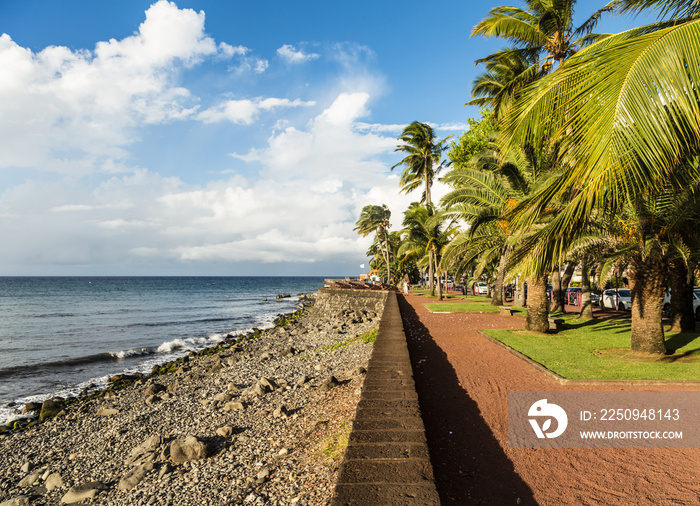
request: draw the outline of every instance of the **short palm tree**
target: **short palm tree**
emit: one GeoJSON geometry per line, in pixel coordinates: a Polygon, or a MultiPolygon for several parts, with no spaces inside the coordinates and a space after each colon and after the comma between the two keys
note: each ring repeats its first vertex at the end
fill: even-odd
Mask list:
{"type": "MultiPolygon", "coordinates": [[[[433,205],[423,207],[414,202],[404,214],[404,240],[398,253],[410,257],[422,259],[418,261],[419,265],[427,261],[429,274],[431,279],[435,276],[439,277],[441,273],[439,267],[443,251],[456,231],[453,220],[449,219],[444,212],[436,211],[433,205]]],[[[442,300],[442,285],[438,282],[438,298],[442,300]]],[[[434,283],[431,289],[431,294],[435,296],[434,283]]]]}
{"type": "Polygon", "coordinates": [[[368,205],[363,208],[359,219],[356,223],[356,227],[354,230],[364,237],[375,232],[375,239],[381,253],[384,258],[387,268],[387,278],[389,283],[391,283],[391,270],[390,266],[391,260],[390,255],[389,232],[391,212],[387,206],[384,204],[380,206],[376,205],[368,205]]]}

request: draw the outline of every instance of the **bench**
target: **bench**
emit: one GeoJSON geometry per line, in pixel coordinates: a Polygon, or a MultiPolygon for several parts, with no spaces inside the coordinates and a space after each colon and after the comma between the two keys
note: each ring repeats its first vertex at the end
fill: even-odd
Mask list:
{"type": "Polygon", "coordinates": [[[499,315],[502,316],[512,316],[513,312],[510,306],[499,306],[500,311],[499,315]]]}
{"type": "Polygon", "coordinates": [[[549,329],[558,331],[563,330],[564,320],[564,319],[559,318],[555,318],[549,317],[551,318],[548,318],[549,325],[549,329]]]}

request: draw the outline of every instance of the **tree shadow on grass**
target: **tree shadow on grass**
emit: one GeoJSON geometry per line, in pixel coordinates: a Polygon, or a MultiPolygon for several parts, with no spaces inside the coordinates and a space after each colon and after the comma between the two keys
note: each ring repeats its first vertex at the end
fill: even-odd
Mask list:
{"type": "Polygon", "coordinates": [[[446,355],[432,339],[427,328],[421,323],[417,314],[403,296],[397,296],[399,304],[409,349],[419,401],[437,486],[442,505],[492,505],[511,504],[536,505],[532,490],[515,471],[512,463],[506,455],[481,415],[478,405],[471,399],[460,385],[457,375],[446,355]],[[423,367],[421,357],[425,357],[430,365],[429,369],[423,367]]]}

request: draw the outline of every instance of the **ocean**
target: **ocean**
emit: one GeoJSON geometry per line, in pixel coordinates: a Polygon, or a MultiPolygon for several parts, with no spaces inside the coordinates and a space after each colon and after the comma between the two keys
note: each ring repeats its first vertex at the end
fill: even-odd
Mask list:
{"type": "Polygon", "coordinates": [[[0,277],[0,424],[18,417],[14,410],[29,401],[42,401],[48,397],[75,395],[88,385],[103,386],[110,376],[121,373],[150,372],[153,366],[222,341],[228,333],[244,333],[253,328],[270,327],[276,316],[296,310],[299,294],[316,292],[323,284],[323,277],[0,277]],[[291,294],[290,298],[275,299],[278,294],[291,294]]]}

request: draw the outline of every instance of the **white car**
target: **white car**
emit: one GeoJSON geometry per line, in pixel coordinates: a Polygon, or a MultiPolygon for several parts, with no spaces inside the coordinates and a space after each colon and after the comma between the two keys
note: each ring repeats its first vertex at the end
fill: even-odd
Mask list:
{"type": "MultiPolygon", "coordinates": [[[[693,310],[696,319],[700,320],[700,288],[695,287],[693,290],[693,310]]],[[[671,290],[667,289],[664,296],[663,317],[670,317],[671,303],[671,290]]]]}
{"type": "Polygon", "coordinates": [[[488,287],[487,283],[483,282],[476,282],[478,283],[474,283],[473,288],[474,295],[487,295],[488,293],[488,287]]]}
{"type": "Polygon", "coordinates": [[[603,291],[600,301],[601,308],[604,309],[631,310],[632,303],[631,294],[631,290],[627,289],[610,289],[603,291]]]}

